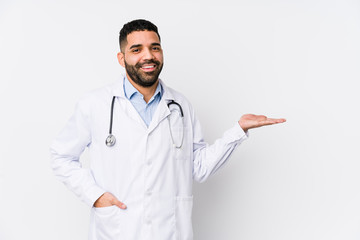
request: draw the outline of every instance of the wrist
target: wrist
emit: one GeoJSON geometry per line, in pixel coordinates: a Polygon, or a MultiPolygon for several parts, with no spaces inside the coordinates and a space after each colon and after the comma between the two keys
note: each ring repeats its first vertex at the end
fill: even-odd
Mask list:
{"type": "Polygon", "coordinates": [[[98,198],[94,203],[93,206],[96,207],[99,205],[100,205],[101,198],[105,195],[103,194],[106,194],[106,192],[104,193],[99,197],[98,198]]]}
{"type": "Polygon", "coordinates": [[[247,129],[244,125],[244,123],[243,125],[240,119],[238,122],[239,126],[243,129],[244,132],[246,132],[250,129],[248,127],[247,129]]]}

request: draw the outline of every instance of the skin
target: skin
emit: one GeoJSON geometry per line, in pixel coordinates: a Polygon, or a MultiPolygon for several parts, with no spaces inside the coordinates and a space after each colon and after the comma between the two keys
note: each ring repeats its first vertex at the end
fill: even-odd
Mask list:
{"type": "MultiPolygon", "coordinates": [[[[161,70],[163,63],[163,51],[160,44],[160,41],[156,33],[151,31],[137,31],[130,33],[127,37],[127,44],[117,56],[120,65],[127,69],[131,70],[142,78],[146,86],[136,83],[137,81],[131,78],[131,74],[126,70],[127,77],[136,89],[144,96],[144,100],[148,102],[154,94],[158,84],[158,78],[154,79],[161,70]],[[154,66],[152,68],[145,68],[150,66],[154,66]]],[[[251,129],[285,122],[286,120],[282,118],[278,119],[274,118],[268,118],[264,115],[244,114],[238,122],[240,126],[245,132],[251,129]]],[[[118,200],[113,194],[106,192],[95,201],[94,207],[106,207],[115,205],[122,209],[126,209],[126,205],[118,200]]]]}
{"type": "Polygon", "coordinates": [[[267,118],[267,117],[263,115],[246,114],[242,116],[238,122],[241,127],[245,132],[249,130],[249,129],[261,127],[263,126],[276,124],[286,122],[286,119],[282,118],[278,119],[274,118],[267,118]]]}
{"type": "Polygon", "coordinates": [[[144,100],[148,102],[154,94],[158,84],[158,80],[157,76],[160,74],[163,64],[163,52],[158,35],[152,31],[136,31],[131,33],[127,37],[127,43],[123,50],[117,54],[118,61],[126,70],[127,77],[136,89],[144,96],[144,100]],[[134,71],[143,79],[144,83],[149,86],[146,86],[139,84],[130,72],[134,71]],[[145,68],[153,66],[155,67],[149,68],[145,68]],[[154,79],[155,75],[157,77],[154,79]]]}

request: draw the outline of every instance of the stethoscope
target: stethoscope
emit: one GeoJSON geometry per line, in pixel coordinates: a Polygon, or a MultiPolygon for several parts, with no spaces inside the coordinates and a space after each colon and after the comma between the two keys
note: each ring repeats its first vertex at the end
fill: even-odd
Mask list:
{"type": "MultiPolygon", "coordinates": [[[[110,147],[114,146],[116,142],[116,138],[115,137],[112,133],[113,115],[115,98],[117,97],[113,96],[111,105],[110,118],[110,123],[109,134],[105,141],[106,146],[110,147]]],[[[181,148],[183,143],[184,132],[183,134],[184,129],[182,129],[182,135],[179,143],[177,144],[175,143],[173,134],[172,129],[172,125],[170,121],[170,118],[168,117],[170,132],[170,133],[174,147],[179,148],[181,148]]],[[[184,117],[183,110],[180,104],[176,102],[173,100],[171,100],[171,101],[167,103],[168,108],[170,109],[170,105],[174,104],[175,105],[179,107],[182,125],[183,128],[184,124],[184,117]]],[[[171,114],[173,111],[170,110],[171,114]]]]}

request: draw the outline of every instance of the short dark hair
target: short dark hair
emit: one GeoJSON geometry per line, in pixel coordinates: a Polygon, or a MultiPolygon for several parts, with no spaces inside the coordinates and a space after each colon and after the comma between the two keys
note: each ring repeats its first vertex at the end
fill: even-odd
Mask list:
{"type": "Polygon", "coordinates": [[[125,24],[124,25],[122,29],[120,30],[119,39],[120,50],[123,52],[123,49],[124,47],[127,43],[127,36],[131,33],[135,31],[152,31],[156,33],[158,36],[160,41],[160,35],[159,35],[157,26],[152,23],[149,21],[142,19],[136,19],[138,20],[134,20],[125,24]]]}

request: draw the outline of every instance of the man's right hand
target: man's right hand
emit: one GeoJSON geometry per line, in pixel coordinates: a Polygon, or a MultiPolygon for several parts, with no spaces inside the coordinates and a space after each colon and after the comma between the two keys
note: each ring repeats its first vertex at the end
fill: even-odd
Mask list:
{"type": "Polygon", "coordinates": [[[118,200],[114,195],[108,192],[106,192],[97,199],[94,204],[94,207],[99,208],[103,207],[107,207],[115,205],[117,206],[121,209],[126,209],[126,205],[118,200]]]}

